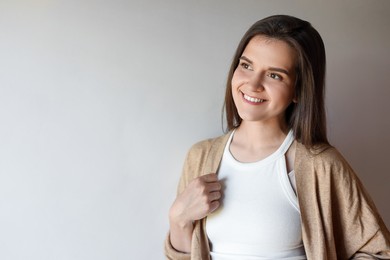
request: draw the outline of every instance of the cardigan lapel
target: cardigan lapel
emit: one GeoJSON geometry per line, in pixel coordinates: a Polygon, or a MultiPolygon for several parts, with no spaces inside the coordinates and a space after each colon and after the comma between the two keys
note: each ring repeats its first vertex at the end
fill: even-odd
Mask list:
{"type": "Polygon", "coordinates": [[[221,161],[223,155],[224,149],[232,131],[229,131],[228,133],[220,137],[213,140],[207,156],[206,162],[205,162],[203,175],[211,173],[218,173],[218,171],[221,161]]]}

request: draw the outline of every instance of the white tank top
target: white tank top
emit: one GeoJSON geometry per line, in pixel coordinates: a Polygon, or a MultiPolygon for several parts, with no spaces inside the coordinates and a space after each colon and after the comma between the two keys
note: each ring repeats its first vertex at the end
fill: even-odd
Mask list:
{"type": "Polygon", "coordinates": [[[252,163],[243,163],[235,160],[229,149],[234,132],[231,135],[225,148],[218,175],[223,187],[223,195],[220,208],[208,216],[206,223],[206,230],[211,246],[211,256],[213,260],[241,259],[239,260],[250,259],[306,259],[302,238],[299,205],[287,172],[285,154],[294,139],[291,130],[277,151],[260,161],[252,163]]]}

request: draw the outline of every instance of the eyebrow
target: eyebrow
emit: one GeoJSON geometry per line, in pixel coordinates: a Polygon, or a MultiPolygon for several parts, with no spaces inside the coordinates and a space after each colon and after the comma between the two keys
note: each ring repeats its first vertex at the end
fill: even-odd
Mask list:
{"type": "MultiPolygon", "coordinates": [[[[275,71],[283,73],[287,75],[289,75],[290,74],[288,70],[276,67],[269,67],[268,69],[272,71],[275,71]]],[[[242,56],[238,59],[241,60],[243,60],[249,63],[249,64],[253,64],[253,62],[248,58],[244,56],[242,56]]]]}
{"type": "Polygon", "coordinates": [[[244,56],[242,56],[238,59],[242,60],[246,60],[245,61],[251,64],[253,64],[253,62],[251,60],[244,56]]]}

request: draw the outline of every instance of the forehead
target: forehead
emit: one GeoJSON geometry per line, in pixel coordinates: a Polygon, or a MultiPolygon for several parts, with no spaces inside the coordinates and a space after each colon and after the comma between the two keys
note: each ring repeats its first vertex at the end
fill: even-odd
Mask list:
{"type": "Polygon", "coordinates": [[[272,66],[283,67],[287,69],[291,69],[295,67],[297,58],[297,55],[295,49],[285,42],[281,40],[261,35],[257,35],[251,39],[245,48],[242,55],[250,59],[255,63],[260,63],[265,65],[272,66]]]}

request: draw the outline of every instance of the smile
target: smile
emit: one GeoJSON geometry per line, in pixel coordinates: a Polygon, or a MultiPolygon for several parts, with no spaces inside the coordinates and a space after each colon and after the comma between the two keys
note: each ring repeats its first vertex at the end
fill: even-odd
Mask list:
{"type": "Polygon", "coordinates": [[[243,94],[244,99],[251,102],[256,103],[261,103],[265,101],[264,99],[260,99],[248,96],[249,95],[243,94]]]}

